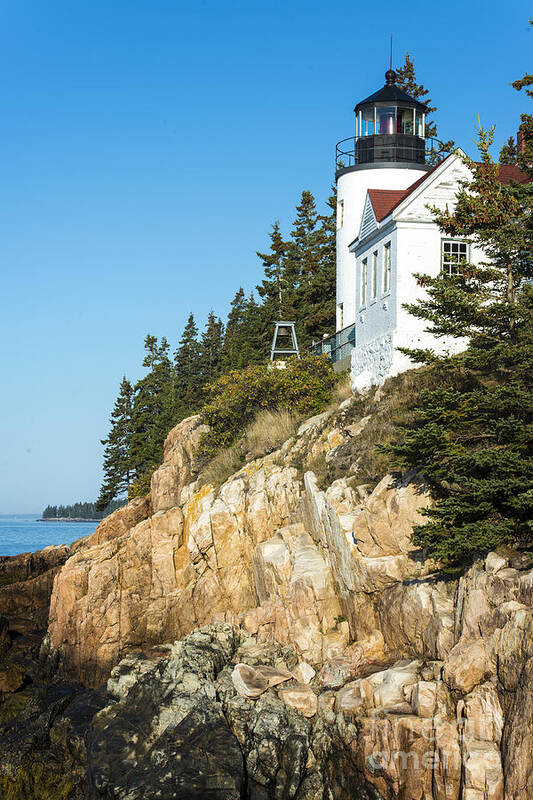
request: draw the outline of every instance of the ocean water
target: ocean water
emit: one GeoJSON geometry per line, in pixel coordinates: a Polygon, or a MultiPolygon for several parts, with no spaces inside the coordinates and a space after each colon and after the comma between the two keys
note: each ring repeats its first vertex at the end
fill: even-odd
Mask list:
{"type": "Polygon", "coordinates": [[[93,522],[37,522],[40,513],[21,515],[0,515],[0,555],[14,555],[25,552],[39,550],[49,545],[69,544],[81,537],[93,533],[99,523],[93,522]]]}

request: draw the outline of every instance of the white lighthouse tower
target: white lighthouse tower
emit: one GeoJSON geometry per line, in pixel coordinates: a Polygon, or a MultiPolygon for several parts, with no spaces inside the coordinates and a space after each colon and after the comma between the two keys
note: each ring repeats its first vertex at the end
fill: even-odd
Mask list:
{"type": "Polygon", "coordinates": [[[336,295],[337,310],[336,321],[337,337],[343,350],[339,355],[344,359],[344,349],[348,357],[352,336],[352,326],[356,323],[358,311],[355,260],[349,246],[364,227],[363,213],[368,189],[405,190],[430,169],[425,162],[425,116],[428,110],[426,106],[400,89],[396,84],[396,73],[390,69],[385,75],[386,83],[382,88],[355,106],[355,136],[338,142],[336,150],[336,176],[338,197],[336,258],[337,262],[336,295]],[[347,331],[343,338],[342,331],[347,331]]]}

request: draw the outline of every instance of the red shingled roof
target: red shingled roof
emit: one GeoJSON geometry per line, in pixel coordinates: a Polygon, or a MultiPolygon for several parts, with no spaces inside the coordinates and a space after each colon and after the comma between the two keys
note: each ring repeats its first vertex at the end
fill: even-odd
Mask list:
{"type": "MultiPolygon", "coordinates": [[[[369,189],[368,192],[377,221],[380,222],[387,216],[405,199],[427,179],[443,162],[442,161],[427,172],[405,190],[393,190],[369,189]]],[[[531,182],[531,178],[523,173],[516,165],[501,165],[499,169],[499,178],[502,183],[507,184],[512,180],[523,184],[531,182]]]]}
{"type": "Polygon", "coordinates": [[[442,162],[433,167],[418,179],[405,190],[381,190],[369,189],[368,191],[375,215],[378,222],[382,221],[396,207],[428,178],[442,162]]]}
{"type": "Polygon", "coordinates": [[[377,222],[382,221],[390,212],[406,195],[406,190],[389,190],[369,189],[368,192],[377,222]]]}
{"type": "Polygon", "coordinates": [[[507,184],[513,181],[515,181],[521,184],[526,184],[532,182],[532,178],[522,172],[518,166],[514,165],[499,165],[499,178],[502,184],[507,184]]]}

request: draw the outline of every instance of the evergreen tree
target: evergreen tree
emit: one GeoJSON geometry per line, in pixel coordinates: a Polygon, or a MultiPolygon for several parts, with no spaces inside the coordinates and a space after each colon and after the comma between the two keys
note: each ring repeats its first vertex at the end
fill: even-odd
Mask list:
{"type": "Polygon", "coordinates": [[[285,283],[284,268],[288,247],[288,243],[283,240],[280,230],[279,221],[275,221],[270,232],[270,253],[257,252],[257,256],[261,259],[264,269],[264,277],[261,285],[257,287],[259,295],[262,299],[262,304],[265,314],[271,324],[286,317],[286,303],[287,287],[285,283]]]}
{"type": "Polygon", "coordinates": [[[132,406],[133,390],[131,385],[124,375],[120,386],[120,390],[112,412],[110,421],[111,427],[108,436],[100,442],[105,446],[104,453],[103,467],[104,477],[96,507],[96,511],[102,511],[117,497],[129,491],[132,477],[130,454],[130,443],[132,427],[132,406]]]}
{"type": "Polygon", "coordinates": [[[239,357],[241,343],[241,328],[243,324],[246,306],[246,300],[243,288],[239,287],[232,301],[226,325],[222,353],[222,367],[225,372],[233,368],[239,357]]]}
{"type": "Polygon", "coordinates": [[[306,302],[305,298],[317,277],[320,267],[320,237],[317,229],[318,217],[315,200],[310,191],[304,190],[299,204],[296,208],[296,217],[290,235],[290,240],[283,271],[283,278],[286,288],[286,308],[288,319],[295,320],[300,349],[310,345],[312,337],[306,326],[306,302]]]}
{"type": "Polygon", "coordinates": [[[150,371],[135,385],[132,415],[132,429],[130,451],[132,469],[136,478],[130,490],[130,495],[136,496],[148,490],[151,473],[162,461],[164,441],[173,424],[175,416],[174,382],[169,353],[169,345],[164,337],[159,345],[158,338],[148,334],[145,339],[145,356],[142,366],[150,371]]]}
{"type": "MultiPolygon", "coordinates": [[[[417,276],[428,297],[408,307],[411,313],[427,322],[434,335],[468,339],[468,349],[453,358],[436,356],[432,350],[408,351],[415,360],[434,365],[436,388],[425,393],[411,423],[405,427],[403,443],[394,449],[402,465],[417,466],[432,484],[437,503],[425,513],[429,522],[415,528],[414,541],[432,554],[448,563],[461,563],[500,544],[527,546],[533,545],[533,290],[530,283],[533,279],[533,193],[530,185],[501,185],[497,167],[489,153],[494,130],[479,130],[480,165],[466,159],[474,179],[458,193],[456,211],[433,209],[437,221],[445,234],[466,237],[485,250],[489,260],[479,265],[458,262],[454,275],[417,276]]],[[[526,150],[533,145],[533,135],[526,138],[526,150]]],[[[533,178],[531,161],[524,165],[533,178]]]]}
{"type": "Polygon", "coordinates": [[[318,217],[315,199],[310,191],[303,190],[300,202],[296,207],[296,216],[291,233],[291,238],[285,270],[286,278],[293,278],[289,285],[297,286],[316,271],[319,259],[317,230],[318,217]]]}
{"type": "Polygon", "coordinates": [[[240,367],[262,363],[269,354],[273,332],[273,325],[271,325],[270,330],[266,329],[266,334],[265,336],[264,319],[262,313],[260,304],[257,303],[253,292],[251,292],[245,302],[245,311],[243,320],[243,324],[240,331],[241,338],[242,354],[240,360],[240,367]]]}
{"type": "Polygon", "coordinates": [[[502,147],[500,151],[499,160],[500,164],[507,165],[515,165],[517,162],[517,150],[515,140],[513,136],[510,136],[506,142],[502,147]]]}
{"type": "Polygon", "coordinates": [[[191,311],[178,347],[175,353],[176,389],[177,403],[177,418],[182,419],[189,413],[198,409],[201,402],[202,392],[201,349],[198,339],[198,332],[192,311],[191,311]]]}
{"type": "Polygon", "coordinates": [[[214,315],[213,309],[209,313],[205,329],[202,335],[199,350],[199,360],[201,380],[202,386],[214,380],[220,374],[224,331],[224,327],[222,321],[214,315]]]}
{"type": "MultiPolygon", "coordinates": [[[[437,111],[437,107],[432,105],[432,101],[429,96],[429,90],[417,82],[414,64],[414,59],[406,52],[404,64],[400,67],[396,68],[397,82],[398,87],[414,98],[425,104],[428,108],[428,115],[437,111]]],[[[438,163],[443,157],[452,152],[455,148],[455,143],[452,139],[446,142],[441,142],[437,151],[429,153],[427,157],[428,163],[433,164],[438,163]]],[[[433,120],[429,120],[426,115],[426,122],[425,135],[427,139],[438,139],[437,125],[433,120]]]]}
{"type": "MultiPolygon", "coordinates": [[[[257,345],[258,350],[265,358],[268,353],[271,343],[275,322],[288,319],[292,313],[292,307],[289,303],[289,297],[293,296],[292,287],[287,284],[285,272],[287,256],[289,245],[282,237],[278,220],[273,225],[270,234],[270,252],[266,253],[257,252],[258,257],[262,260],[264,271],[264,279],[257,289],[262,302],[259,308],[259,324],[256,329],[257,345]]],[[[255,308],[251,306],[249,310],[255,313],[255,308]]]]}
{"type": "MultiPolygon", "coordinates": [[[[429,91],[423,84],[418,84],[415,73],[414,60],[407,51],[404,62],[402,66],[395,69],[396,75],[396,82],[399,87],[408,94],[423,103],[428,107],[428,114],[435,112],[437,108],[431,105],[432,102],[429,96],[429,91]]],[[[435,122],[429,122],[426,117],[426,136],[430,138],[437,138],[437,128],[435,122]]]]}
{"type": "Polygon", "coordinates": [[[273,325],[263,312],[263,307],[256,302],[253,293],[247,298],[241,286],[232,301],[225,332],[222,356],[222,369],[226,372],[232,369],[240,369],[250,364],[257,364],[266,358],[270,345],[273,329],[273,325]]]}
{"type": "Polygon", "coordinates": [[[303,285],[302,290],[302,307],[304,315],[306,340],[320,340],[325,333],[332,333],[336,330],[335,307],[336,261],[336,223],[337,201],[336,186],[332,186],[332,193],[326,202],[330,213],[323,215],[318,215],[318,223],[315,242],[318,257],[315,269],[303,285]]]}
{"type": "Polygon", "coordinates": [[[124,506],[127,501],[123,499],[111,501],[104,509],[99,510],[96,503],[90,502],[77,502],[71,505],[62,506],[47,506],[43,512],[42,519],[65,518],[70,518],[88,520],[101,519],[119,508],[124,506]]]}
{"type": "MultiPolygon", "coordinates": [[[[533,163],[533,115],[525,113],[521,115],[521,121],[520,130],[522,138],[522,145],[521,150],[517,155],[517,162],[523,172],[530,176],[532,175],[533,163]]],[[[528,98],[533,99],[533,81],[533,75],[527,74],[522,78],[510,84],[518,91],[525,89],[525,94],[528,98]]],[[[533,17],[529,22],[533,27],[533,17]]]]}

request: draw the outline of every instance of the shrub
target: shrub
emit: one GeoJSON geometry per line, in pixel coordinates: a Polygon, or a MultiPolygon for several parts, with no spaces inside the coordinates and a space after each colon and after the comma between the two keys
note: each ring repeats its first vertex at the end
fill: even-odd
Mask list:
{"type": "Polygon", "coordinates": [[[204,441],[204,453],[210,457],[221,447],[228,447],[242,434],[245,428],[261,410],[274,411],[284,409],[294,415],[312,415],[320,412],[331,399],[332,390],[338,379],[325,357],[304,354],[300,359],[292,358],[287,360],[285,369],[277,368],[269,362],[251,366],[239,371],[234,370],[222,376],[213,384],[207,387],[208,401],[201,413],[211,428],[204,441]]]}

